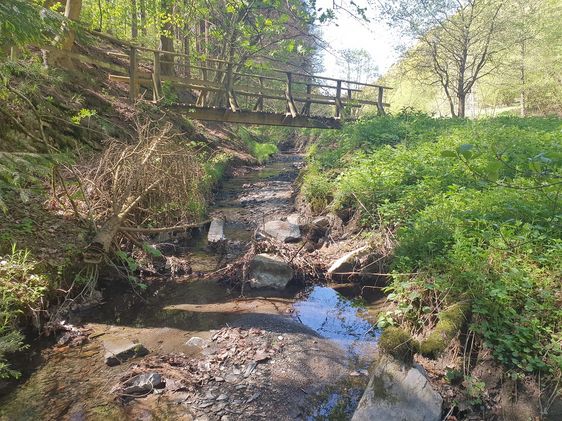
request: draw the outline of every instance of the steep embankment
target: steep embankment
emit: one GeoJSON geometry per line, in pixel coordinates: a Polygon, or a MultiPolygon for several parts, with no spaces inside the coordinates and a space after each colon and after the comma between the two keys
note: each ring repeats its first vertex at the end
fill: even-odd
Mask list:
{"type": "Polygon", "coordinates": [[[333,211],[346,221],[355,216],[388,275],[388,291],[395,308],[379,317],[379,326],[385,328],[380,345],[400,358],[415,359],[424,365],[455,416],[468,417],[475,413],[485,417],[490,413],[507,415],[511,419],[525,419],[548,409],[556,399],[562,363],[560,343],[562,312],[560,228],[561,189],[560,118],[501,118],[477,121],[431,118],[422,114],[403,113],[395,117],[367,118],[349,126],[341,133],[327,133],[311,148],[308,168],[303,180],[303,194],[315,212],[333,211]],[[518,400],[510,400],[510,390],[519,389],[518,400]]]}
{"type": "MultiPolygon", "coordinates": [[[[0,304],[0,377],[16,374],[4,362],[5,354],[22,348],[23,342],[17,327],[33,324],[42,331],[46,322],[59,318],[58,304],[74,305],[70,298],[88,302],[98,298],[91,286],[98,276],[97,265],[83,265],[85,247],[120,208],[123,223],[131,226],[130,231],[113,232],[106,243],[113,251],[122,250],[98,267],[114,265],[121,268],[114,276],[131,280],[135,286],[144,288],[144,284],[132,275],[138,265],[127,253],[136,245],[138,257],[158,254],[143,243],[142,234],[157,232],[159,227],[191,224],[204,219],[208,201],[215,185],[233,165],[256,163],[276,150],[274,145],[263,147],[247,132],[244,141],[229,127],[218,124],[202,124],[188,120],[184,115],[164,109],[161,105],[142,100],[134,105],[127,101],[127,86],[110,82],[107,72],[94,65],[74,63],[72,69],[44,68],[38,51],[16,61],[7,60],[0,67],[2,80],[0,114],[0,294],[3,298],[0,304]],[[133,231],[138,226],[151,229],[145,231],[133,231]]],[[[108,50],[119,51],[117,46],[108,44],[78,45],[79,52],[94,58],[104,56],[108,50]]],[[[185,96],[190,93],[169,91],[168,95],[185,96]]],[[[46,326],[47,331],[58,327],[46,326]]]]}

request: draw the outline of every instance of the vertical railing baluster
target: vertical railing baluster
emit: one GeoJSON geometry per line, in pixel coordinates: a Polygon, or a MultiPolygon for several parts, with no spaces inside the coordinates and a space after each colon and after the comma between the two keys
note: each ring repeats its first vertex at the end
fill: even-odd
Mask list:
{"type": "Polygon", "coordinates": [[[302,108],[301,113],[303,115],[310,116],[310,109],[311,105],[310,96],[312,92],[312,85],[309,83],[307,83],[306,88],[306,101],[302,108]]]}
{"type": "Polygon", "coordinates": [[[154,52],[153,71],[152,75],[153,83],[153,98],[155,102],[160,101],[163,97],[163,93],[161,79],[161,67],[160,52],[156,51],[154,52]]]}
{"type": "Polygon", "coordinates": [[[337,81],[336,94],[335,101],[336,113],[335,117],[339,119],[340,117],[341,119],[342,110],[343,108],[341,100],[342,83],[341,79],[337,81]]]}
{"type": "Polygon", "coordinates": [[[134,103],[138,96],[138,61],[137,50],[135,47],[131,47],[129,53],[129,100],[134,103]]]}
{"type": "Polygon", "coordinates": [[[378,90],[377,104],[378,114],[381,115],[385,115],[384,105],[383,100],[384,91],[384,87],[380,86],[379,85],[378,90]]]}
{"type": "Polygon", "coordinates": [[[287,83],[286,88],[285,95],[287,102],[287,114],[289,114],[294,118],[298,116],[298,112],[295,105],[292,94],[292,74],[291,72],[287,72],[287,83]]]}

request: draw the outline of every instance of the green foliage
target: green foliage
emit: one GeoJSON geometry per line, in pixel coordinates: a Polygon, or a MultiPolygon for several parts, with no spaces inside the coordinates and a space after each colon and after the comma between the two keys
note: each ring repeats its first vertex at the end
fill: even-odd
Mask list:
{"type": "Polygon", "coordinates": [[[25,348],[22,335],[17,329],[17,320],[20,316],[33,310],[47,289],[49,280],[37,271],[37,265],[31,258],[28,251],[18,250],[14,244],[11,253],[6,256],[0,256],[0,378],[18,377],[19,373],[9,368],[5,360],[5,355],[25,348]]]}
{"type": "Polygon", "coordinates": [[[277,146],[269,141],[269,137],[260,135],[259,132],[255,132],[245,128],[239,128],[238,134],[248,149],[252,156],[256,158],[260,164],[265,162],[270,156],[278,152],[277,146]]]}
{"type": "Polygon", "coordinates": [[[32,1],[23,0],[0,1],[0,46],[26,46],[31,43],[40,43],[54,38],[55,34],[59,32],[62,24],[63,18],[60,14],[54,12],[40,7],[32,1]]]}
{"type": "Polygon", "coordinates": [[[324,174],[319,171],[317,166],[311,165],[307,170],[303,178],[302,192],[310,205],[313,212],[319,213],[325,209],[332,198],[333,182],[324,174]]]}
{"type": "Polygon", "coordinates": [[[98,113],[94,110],[82,108],[77,114],[72,117],[71,118],[72,123],[76,124],[80,124],[83,119],[87,119],[88,121],[94,116],[98,113]]]}
{"type": "Polygon", "coordinates": [[[467,298],[471,303],[472,322],[469,328],[481,336],[496,358],[507,366],[530,372],[560,370],[562,359],[560,347],[562,312],[560,304],[560,280],[562,276],[562,189],[561,120],[553,118],[520,118],[506,117],[477,121],[435,119],[408,112],[397,116],[363,120],[356,125],[346,128],[339,139],[330,134],[322,138],[309,157],[314,173],[310,180],[304,179],[304,191],[315,188],[319,174],[330,174],[333,209],[351,207],[362,211],[365,225],[391,228],[396,232],[397,245],[392,266],[394,275],[389,297],[397,302],[397,309],[383,321],[388,325],[390,317],[419,328],[426,321],[438,324],[440,308],[467,298]]]}
{"type": "Polygon", "coordinates": [[[249,145],[251,154],[257,159],[259,163],[264,163],[272,155],[278,152],[278,149],[276,145],[271,143],[262,143],[254,142],[249,145]]]}

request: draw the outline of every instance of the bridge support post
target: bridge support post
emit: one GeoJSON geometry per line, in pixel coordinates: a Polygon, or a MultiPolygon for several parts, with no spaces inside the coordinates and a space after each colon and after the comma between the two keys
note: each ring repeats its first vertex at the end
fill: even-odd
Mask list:
{"type": "Polygon", "coordinates": [[[138,68],[138,61],[137,50],[135,47],[131,47],[129,53],[129,99],[131,102],[135,102],[138,96],[139,91],[138,68]]]}
{"type": "Polygon", "coordinates": [[[377,106],[378,114],[380,115],[384,115],[386,114],[384,109],[383,100],[384,91],[384,87],[380,86],[378,88],[377,106]]]}
{"type": "Polygon", "coordinates": [[[152,75],[153,83],[153,99],[155,103],[163,98],[163,93],[161,79],[161,72],[160,53],[156,51],[154,52],[153,71],[152,75]]]}
{"type": "Polygon", "coordinates": [[[311,105],[310,96],[312,92],[312,88],[311,84],[307,83],[306,88],[306,101],[303,106],[301,112],[301,114],[306,116],[310,116],[310,109],[311,105]]]}
{"type": "Polygon", "coordinates": [[[335,114],[335,118],[339,119],[341,116],[343,108],[342,101],[341,102],[342,81],[338,79],[337,84],[336,91],[335,104],[336,110],[335,114]]]}
{"type": "Polygon", "coordinates": [[[292,96],[292,74],[291,72],[287,72],[287,83],[286,88],[285,95],[287,102],[287,114],[289,114],[294,118],[298,116],[298,112],[292,96]]]}

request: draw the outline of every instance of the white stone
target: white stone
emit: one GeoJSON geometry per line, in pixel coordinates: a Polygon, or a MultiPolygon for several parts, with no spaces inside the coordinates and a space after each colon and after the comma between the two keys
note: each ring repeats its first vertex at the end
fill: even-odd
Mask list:
{"type": "Polygon", "coordinates": [[[259,254],[254,256],[249,266],[249,282],[251,287],[256,288],[264,288],[283,289],[293,277],[293,270],[281,257],[270,254],[259,254]]]}
{"type": "Polygon", "coordinates": [[[192,336],[186,343],[186,345],[196,347],[203,347],[206,343],[206,342],[203,338],[195,336],[192,336]]]}
{"type": "Polygon", "coordinates": [[[355,268],[356,259],[361,257],[368,253],[368,249],[367,245],[362,247],[345,254],[341,257],[332,263],[332,264],[328,270],[327,273],[331,275],[336,274],[353,272],[355,268]]]}
{"type": "Polygon", "coordinates": [[[300,227],[287,221],[282,221],[276,220],[274,221],[270,221],[265,223],[263,230],[266,234],[282,242],[286,243],[299,241],[301,237],[300,227]]]}
{"type": "Polygon", "coordinates": [[[208,233],[207,239],[210,244],[217,243],[226,240],[224,233],[224,227],[225,221],[222,219],[214,218],[211,222],[208,233]]]}

